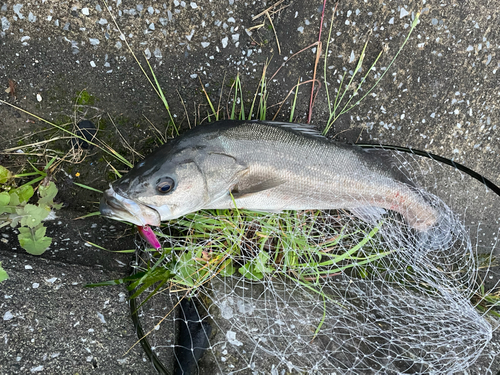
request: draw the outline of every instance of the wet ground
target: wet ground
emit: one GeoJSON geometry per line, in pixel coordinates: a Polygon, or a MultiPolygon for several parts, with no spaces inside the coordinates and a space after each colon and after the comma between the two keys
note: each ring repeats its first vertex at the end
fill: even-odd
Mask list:
{"type": "MultiPolygon", "coordinates": [[[[216,105],[220,100],[223,117],[228,114],[227,97],[237,74],[242,80],[245,107],[249,108],[263,70],[267,63],[269,119],[279,111],[276,120],[289,120],[292,96],[286,97],[296,82],[312,80],[317,46],[322,1],[284,1],[268,11],[273,23],[261,12],[277,3],[235,0],[214,1],[110,1],[110,14],[102,1],[47,1],[0,2],[0,99],[62,125],[90,118],[99,127],[98,136],[131,160],[138,158],[130,148],[147,155],[167,130],[169,116],[128,49],[127,42],[147,71],[147,58],[168,100],[173,118],[185,128],[201,122],[210,110],[202,86],[216,105]]],[[[500,10],[486,1],[369,2],[352,0],[339,3],[327,52],[326,44],[334,3],[327,1],[322,39],[324,52],[318,65],[317,77],[321,83],[312,112],[312,123],[323,129],[329,116],[325,86],[334,89],[343,73],[353,71],[367,42],[361,74],[365,75],[380,52],[384,51],[359,94],[358,99],[382,75],[404,41],[417,12],[421,11],[420,22],[387,74],[361,103],[339,118],[328,135],[340,140],[391,144],[424,150],[458,161],[500,185],[499,160],[500,79],[499,34],[500,10]],[[327,55],[325,85],[323,56],[327,55]]],[[[114,177],[108,165],[109,157],[94,149],[72,157],[73,163],[63,163],[54,177],[60,192],[58,198],[65,206],[60,217],[49,229],[58,242],[41,258],[34,258],[17,249],[12,233],[0,246],[2,264],[12,279],[0,285],[4,295],[0,310],[4,318],[3,351],[9,354],[0,364],[4,373],[22,372],[41,366],[49,373],[144,373],[151,368],[138,348],[125,357],[118,347],[129,348],[135,340],[122,289],[81,290],[82,283],[128,275],[131,256],[102,253],[82,244],[98,237],[111,249],[133,248],[132,237],[125,226],[91,218],[81,225],[71,219],[96,210],[99,194],[74,186],[74,180],[103,190],[114,177]],[[61,350],[56,331],[62,331],[65,344],[61,350]],[[86,312],[87,320],[74,318],[78,311],[86,312]],[[5,312],[10,311],[13,318],[5,320],[5,312]]],[[[17,172],[27,166],[25,157],[16,152],[20,146],[61,135],[41,121],[7,105],[0,105],[0,149],[14,149],[0,156],[0,163],[17,172]]],[[[496,210],[498,197],[478,192],[474,198],[487,230],[484,249],[488,252],[495,244],[500,216],[496,210]]],[[[62,139],[23,150],[37,154],[64,153],[72,149],[70,140],[62,139]]],[[[311,87],[309,83],[300,86],[294,120],[306,123],[311,87]]],[[[498,363],[488,370],[478,364],[470,373],[494,373],[500,369],[498,363]]],[[[31,161],[42,167],[49,159],[35,156],[31,161]]],[[[457,187],[446,192],[451,196],[467,190],[457,187]]],[[[115,168],[125,170],[125,166],[113,161],[115,168]]],[[[350,92],[361,81],[355,79],[350,92]]]]}

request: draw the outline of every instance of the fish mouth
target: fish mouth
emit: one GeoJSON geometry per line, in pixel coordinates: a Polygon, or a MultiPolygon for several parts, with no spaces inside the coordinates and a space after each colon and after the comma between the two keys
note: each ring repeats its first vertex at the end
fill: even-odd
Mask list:
{"type": "Polygon", "coordinates": [[[161,218],[159,212],[153,208],[125,197],[116,192],[111,185],[109,189],[105,191],[100,203],[100,211],[102,216],[116,220],[129,222],[141,226],[151,225],[156,226],[160,226],[161,222],[161,218]]]}

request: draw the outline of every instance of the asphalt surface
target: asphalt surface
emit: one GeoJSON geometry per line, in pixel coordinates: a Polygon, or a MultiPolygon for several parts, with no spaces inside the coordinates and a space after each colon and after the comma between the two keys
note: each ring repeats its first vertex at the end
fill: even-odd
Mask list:
{"type": "MultiPolygon", "coordinates": [[[[368,42],[363,64],[363,75],[381,50],[385,51],[367,82],[373,83],[385,70],[405,38],[417,11],[421,11],[420,23],[388,73],[362,103],[339,118],[328,135],[340,140],[390,144],[424,150],[460,162],[500,186],[500,145],[499,36],[500,6],[483,0],[444,3],[436,0],[404,3],[397,1],[375,2],[353,0],[339,3],[326,65],[328,86],[323,81],[314,105],[312,123],[322,129],[329,117],[325,86],[337,87],[339,77],[355,68],[364,44],[368,42]]],[[[122,286],[88,289],[84,284],[129,276],[133,255],[104,252],[88,245],[89,240],[111,250],[134,249],[134,237],[125,226],[98,218],[73,220],[96,209],[99,195],[73,186],[74,180],[103,190],[111,179],[107,157],[92,149],[74,164],[63,164],[55,179],[60,191],[58,199],[66,205],[55,220],[47,224],[54,243],[42,257],[32,257],[19,248],[14,230],[1,228],[0,261],[11,278],[0,284],[0,348],[4,354],[0,359],[0,374],[143,374],[156,373],[139,344],[135,346],[136,334],[130,317],[126,289],[122,286]]],[[[158,132],[149,123],[164,132],[170,118],[134,60],[104,4],[96,1],[67,2],[50,1],[23,3],[6,0],[0,4],[0,99],[52,121],[77,123],[85,118],[102,125],[97,135],[131,159],[135,157],[126,144],[146,155],[155,145],[158,132]],[[10,85],[14,81],[15,94],[4,92],[10,85]],[[91,96],[81,102],[82,91],[91,96]]],[[[284,100],[276,120],[288,120],[292,99],[285,96],[298,81],[312,80],[316,47],[294,55],[318,40],[322,1],[284,1],[272,15],[273,28],[264,16],[251,20],[268,7],[259,3],[229,0],[208,2],[152,2],[119,1],[110,3],[111,11],[132,49],[140,58],[143,53],[148,58],[167,96],[174,119],[186,127],[206,117],[208,109],[202,85],[215,103],[224,103],[237,73],[243,82],[245,108],[249,108],[266,60],[270,77],[283,66],[269,82],[269,113],[274,114],[284,100]]],[[[468,180],[453,183],[445,176],[434,189],[454,202],[473,229],[473,241],[482,253],[500,254],[497,240],[500,223],[499,197],[468,180]]],[[[15,147],[52,136],[44,123],[7,105],[0,105],[0,150],[15,147]]],[[[500,359],[492,360],[500,351],[500,338],[497,329],[489,346],[467,374],[497,374],[500,370],[500,359]]],[[[301,123],[307,120],[310,85],[301,85],[294,120],[301,123]]],[[[24,165],[17,155],[0,155],[0,164],[16,169],[24,165]]],[[[328,1],[323,34],[324,48],[334,4],[328,1]]],[[[499,279],[498,266],[488,276],[488,285],[493,286],[499,279]]],[[[56,148],[67,151],[72,143],[62,139],[56,148]]],[[[318,77],[323,80],[323,59],[318,67],[318,77]]]]}

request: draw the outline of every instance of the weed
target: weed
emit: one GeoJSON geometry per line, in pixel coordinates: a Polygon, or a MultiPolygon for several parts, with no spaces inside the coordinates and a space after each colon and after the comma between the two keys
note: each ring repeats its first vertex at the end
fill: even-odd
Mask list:
{"type": "MultiPolygon", "coordinates": [[[[344,227],[328,234],[332,241],[326,241],[320,246],[312,244],[309,235],[321,212],[317,211],[307,214],[291,211],[278,214],[261,214],[249,211],[235,210],[200,211],[169,222],[168,227],[177,230],[177,237],[166,236],[158,230],[155,235],[163,238],[165,243],[160,254],[155,254],[154,248],[150,250],[151,257],[145,268],[133,277],[88,286],[107,285],[133,281],[128,287],[135,297],[156,283],[160,282],[148,296],[150,298],[168,281],[171,290],[179,289],[192,290],[207,282],[216,275],[229,276],[238,273],[252,281],[281,274],[287,277],[293,277],[324,296],[320,289],[316,290],[312,285],[336,272],[342,272],[355,266],[359,275],[367,274],[369,270],[362,267],[386,255],[374,249],[372,253],[362,256],[358,250],[371,243],[379,228],[347,234],[344,227]],[[336,242],[342,240],[351,243],[351,250],[339,254],[334,251],[324,252],[326,248],[335,248],[336,242]],[[259,252],[246,257],[238,258],[247,243],[261,248],[259,252]],[[296,234],[293,228],[301,228],[302,232],[296,234]],[[240,264],[232,259],[244,259],[240,264]]],[[[230,80],[230,97],[227,102],[226,117],[230,119],[248,120],[255,119],[266,120],[268,107],[267,62],[263,69],[260,81],[248,108],[244,107],[245,100],[240,76],[230,80]]],[[[333,105],[327,91],[329,106],[332,110],[325,133],[338,117],[353,107],[350,103],[359,90],[366,77],[361,82],[342,107],[338,107],[346,98],[347,89],[340,95],[345,76],[341,82],[333,105]]],[[[206,118],[209,122],[220,120],[224,117],[219,104],[214,104],[200,79],[200,86],[208,105],[206,118]]],[[[148,63],[153,79],[147,78],[168,110],[168,105],[153,70],[148,63]]],[[[347,86],[351,86],[355,76],[361,69],[367,44],[365,44],[355,70],[347,86]]],[[[291,108],[290,122],[293,118],[297,100],[298,88],[294,96],[291,108]]],[[[418,15],[411,28],[416,27],[418,15]]],[[[377,63],[380,54],[368,71],[377,63]]],[[[273,27],[268,13],[263,12],[268,18],[273,27]]]]}
{"type": "Polygon", "coordinates": [[[73,99],[76,105],[86,106],[87,105],[94,105],[97,99],[92,95],[89,93],[84,89],[74,98],[73,99]]]}
{"type": "MultiPolygon", "coordinates": [[[[48,181],[49,168],[55,159],[52,159],[44,168],[43,170],[39,170],[33,167],[35,171],[27,173],[15,175],[3,166],[0,166],[0,183],[1,187],[0,198],[0,228],[9,225],[13,228],[18,227],[19,232],[18,239],[21,247],[31,254],[36,255],[40,255],[50,246],[52,239],[46,236],[46,227],[43,226],[43,222],[53,209],[60,209],[61,205],[53,202],[58,190],[53,181],[48,181]],[[36,177],[20,186],[16,186],[15,179],[27,178],[25,177],[36,177]],[[36,190],[32,187],[39,182],[41,182],[36,189],[38,190],[38,200],[33,203],[28,203],[34,196],[36,190]]],[[[0,282],[5,271],[0,268],[0,282]]]]}

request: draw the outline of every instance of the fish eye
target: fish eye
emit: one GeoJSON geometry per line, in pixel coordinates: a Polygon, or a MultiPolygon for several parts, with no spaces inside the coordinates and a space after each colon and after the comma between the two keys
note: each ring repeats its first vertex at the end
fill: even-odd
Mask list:
{"type": "Polygon", "coordinates": [[[169,177],[164,177],[162,178],[161,178],[157,181],[156,188],[158,192],[164,194],[170,192],[174,189],[175,184],[173,179],[169,177]]]}

